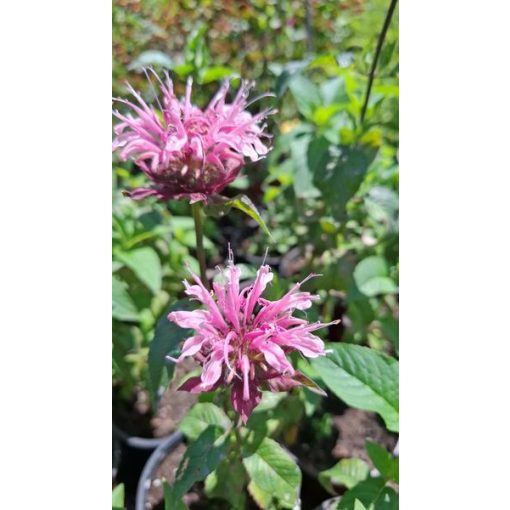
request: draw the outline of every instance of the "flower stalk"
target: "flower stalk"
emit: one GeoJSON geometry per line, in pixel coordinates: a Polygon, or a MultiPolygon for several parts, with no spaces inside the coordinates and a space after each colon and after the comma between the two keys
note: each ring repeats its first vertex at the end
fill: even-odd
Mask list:
{"type": "Polygon", "coordinates": [[[196,238],[196,246],[197,258],[199,263],[201,279],[207,289],[210,290],[209,283],[206,274],[206,268],[205,253],[203,243],[203,233],[202,210],[202,206],[200,202],[196,202],[191,205],[194,222],[196,238]]]}
{"type": "Polygon", "coordinates": [[[377,65],[383,44],[397,3],[397,0],[391,0],[389,8],[387,12],[381,32],[379,36],[375,53],[370,70],[365,97],[360,117],[361,124],[365,123],[364,122],[369,100],[374,79],[377,65]]]}

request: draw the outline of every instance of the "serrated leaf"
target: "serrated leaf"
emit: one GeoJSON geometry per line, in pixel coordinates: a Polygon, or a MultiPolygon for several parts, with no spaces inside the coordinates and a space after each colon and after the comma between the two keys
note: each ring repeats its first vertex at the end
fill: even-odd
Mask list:
{"type": "Polygon", "coordinates": [[[161,263],[158,255],[154,249],[150,247],[141,247],[128,252],[121,252],[116,254],[117,258],[127,266],[137,277],[144,284],[156,295],[161,290],[162,278],[162,272],[161,263]]]}
{"type": "Polygon", "coordinates": [[[271,494],[273,498],[277,499],[282,508],[293,508],[298,499],[301,482],[301,473],[298,467],[294,461],[282,447],[275,441],[266,437],[259,443],[254,451],[249,451],[244,453],[243,463],[247,471],[250,478],[256,486],[266,493],[271,494]]]}
{"type": "Polygon", "coordinates": [[[112,276],[112,318],[122,321],[139,321],[139,313],[132,299],[127,291],[127,284],[119,279],[115,276],[112,276]]]}
{"type": "Polygon", "coordinates": [[[369,297],[375,296],[379,294],[386,294],[396,292],[397,288],[395,284],[388,275],[388,268],[384,258],[377,256],[370,256],[359,262],[355,268],[353,274],[354,280],[359,291],[369,297]]]}
{"type": "Polygon", "coordinates": [[[184,310],[190,310],[195,306],[187,300],[183,300],[175,303],[166,311],[158,321],[156,325],[154,337],[149,346],[148,363],[151,400],[154,406],[157,401],[160,386],[166,385],[173,376],[175,365],[165,359],[166,354],[176,358],[179,353],[179,346],[182,341],[193,335],[193,330],[181,328],[174,323],[168,320],[167,316],[171,311],[184,310]]]}
{"type": "Polygon", "coordinates": [[[217,426],[226,431],[231,428],[232,423],[223,410],[214,404],[212,403],[196,403],[191,409],[184,418],[180,424],[179,428],[189,440],[196,440],[204,430],[210,425],[217,426]]]}
{"type": "Polygon", "coordinates": [[[212,196],[209,201],[209,203],[206,207],[206,211],[208,215],[217,216],[222,216],[226,214],[230,208],[235,208],[242,211],[256,221],[266,234],[273,241],[272,235],[257,209],[251,200],[245,195],[243,194],[230,198],[219,195],[212,196]]]}
{"type": "Polygon", "coordinates": [[[327,345],[333,352],[326,357],[322,357],[312,360],[312,364],[319,373],[322,379],[331,391],[350,406],[379,413],[390,431],[398,432],[399,418],[399,388],[398,370],[399,364],[397,360],[366,347],[342,343],[327,345]]]}
{"type": "Polygon", "coordinates": [[[393,489],[387,487],[384,479],[380,478],[370,478],[361,482],[345,493],[338,505],[338,510],[353,510],[356,500],[363,504],[363,506],[371,510],[398,510],[398,496],[393,489]]]}
{"type": "Polygon", "coordinates": [[[389,481],[393,481],[399,484],[399,461],[398,457],[394,457],[383,447],[376,443],[370,441],[366,441],[365,448],[376,469],[378,470],[382,477],[389,481]]]}
{"type": "Polygon", "coordinates": [[[124,484],[121,483],[114,488],[112,492],[112,507],[119,508],[124,508],[125,491],[124,484]]]}
{"type": "Polygon", "coordinates": [[[190,443],[178,467],[174,483],[171,488],[167,498],[173,506],[170,508],[176,508],[184,495],[196,482],[204,480],[211,473],[215,470],[226,454],[228,444],[227,436],[220,427],[209,426],[195,441],[190,443]]]}
{"type": "Polygon", "coordinates": [[[353,487],[358,483],[366,479],[369,473],[369,467],[367,463],[360,459],[356,458],[352,458],[348,459],[342,459],[332,467],[319,473],[318,478],[320,483],[333,495],[337,493],[334,488],[335,485],[343,485],[349,489],[353,487]]]}

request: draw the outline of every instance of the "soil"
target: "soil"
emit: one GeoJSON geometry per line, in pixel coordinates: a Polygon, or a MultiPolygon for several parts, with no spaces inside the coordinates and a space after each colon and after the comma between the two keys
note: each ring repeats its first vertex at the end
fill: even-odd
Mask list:
{"type": "Polygon", "coordinates": [[[349,408],[340,416],[333,416],[333,424],[339,433],[337,441],[332,451],[332,455],[337,459],[357,457],[371,463],[365,449],[365,440],[368,439],[380,444],[390,451],[394,450],[397,440],[397,436],[387,431],[376,414],[363,411],[357,409],[349,408]]]}
{"type": "Polygon", "coordinates": [[[176,366],[174,379],[160,398],[156,414],[153,416],[151,412],[149,396],[146,390],[138,390],[129,402],[118,397],[114,389],[113,400],[113,421],[123,431],[132,436],[143,437],[164,437],[175,431],[179,423],[196,401],[196,395],[186,392],[177,391],[181,378],[195,366],[191,360],[186,360],[176,366]]]}

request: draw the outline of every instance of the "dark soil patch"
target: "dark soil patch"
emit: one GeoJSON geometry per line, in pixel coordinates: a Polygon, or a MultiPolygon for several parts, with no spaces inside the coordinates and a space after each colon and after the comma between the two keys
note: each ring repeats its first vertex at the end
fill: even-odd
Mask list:
{"type": "Polygon", "coordinates": [[[365,441],[368,439],[378,443],[385,447],[388,451],[393,451],[397,441],[397,436],[387,431],[376,414],[356,409],[348,408],[342,415],[333,417],[333,424],[338,433],[338,438],[332,452],[333,458],[338,459],[356,457],[371,462],[365,451],[365,441]]]}
{"type": "Polygon", "coordinates": [[[163,437],[175,431],[181,420],[196,401],[196,395],[182,391],[177,391],[182,377],[194,367],[193,362],[186,360],[176,366],[175,378],[163,394],[159,402],[156,414],[152,416],[148,392],[144,390],[139,391],[128,401],[118,398],[115,389],[113,393],[113,420],[117,427],[129,435],[141,437],[163,437]]]}

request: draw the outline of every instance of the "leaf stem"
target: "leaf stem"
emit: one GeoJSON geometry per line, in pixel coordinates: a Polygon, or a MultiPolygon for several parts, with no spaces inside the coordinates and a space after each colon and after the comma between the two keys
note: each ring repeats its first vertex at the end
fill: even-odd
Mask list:
{"type": "Polygon", "coordinates": [[[200,273],[201,279],[204,285],[209,290],[209,283],[207,279],[206,272],[205,253],[203,243],[203,232],[202,211],[202,207],[200,202],[196,202],[191,205],[195,228],[196,240],[196,251],[199,264],[200,268],[200,273]]]}
{"type": "Polygon", "coordinates": [[[378,39],[376,50],[369,74],[369,78],[366,91],[365,98],[363,106],[361,113],[360,120],[361,124],[363,124],[365,117],[369,99],[375,75],[375,72],[379,58],[380,54],[386,35],[388,29],[398,0],[391,0],[389,8],[387,12],[386,17],[384,21],[383,27],[378,39]]]}

